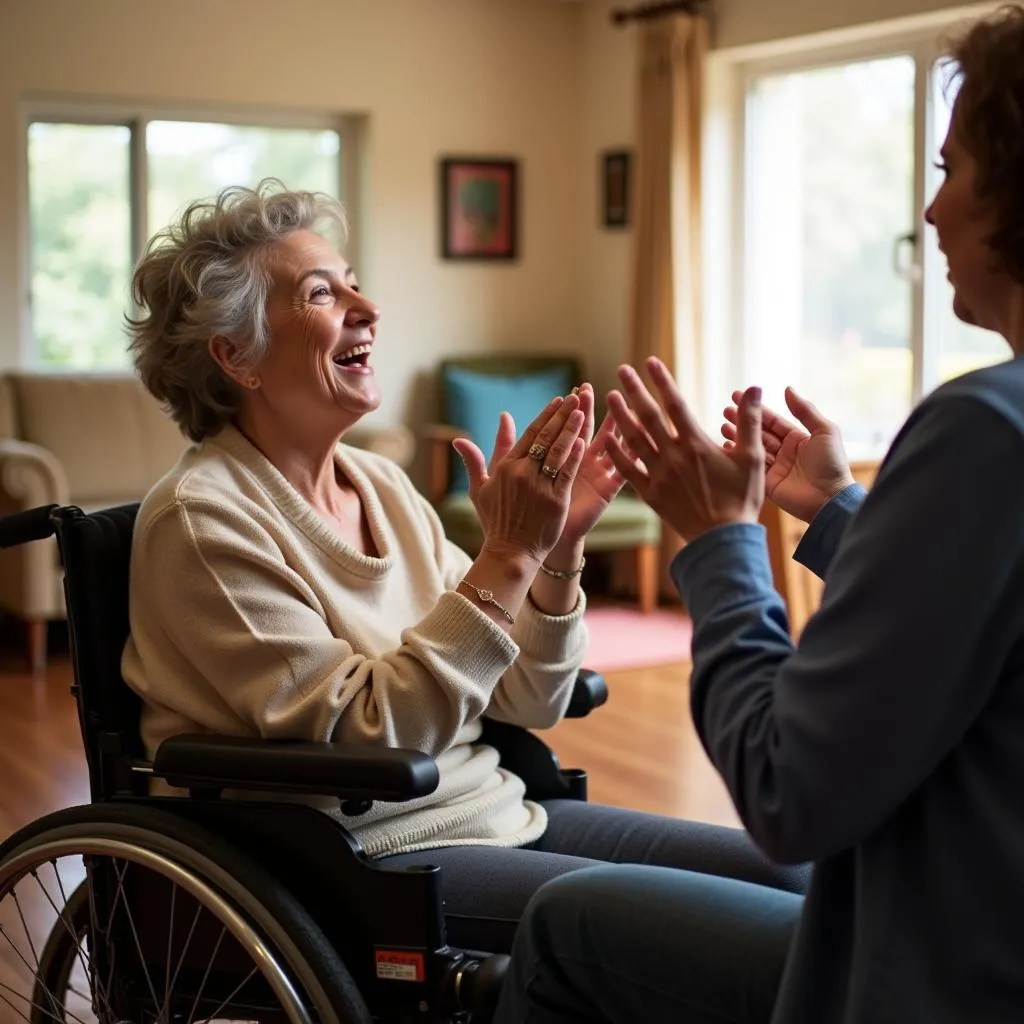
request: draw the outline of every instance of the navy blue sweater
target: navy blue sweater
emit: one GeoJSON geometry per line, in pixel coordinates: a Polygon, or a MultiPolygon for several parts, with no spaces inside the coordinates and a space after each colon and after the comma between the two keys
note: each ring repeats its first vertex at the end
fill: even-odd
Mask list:
{"type": "Polygon", "coordinates": [[[991,1024],[1024,1021],[1024,358],[961,377],[935,391],[911,415],[885,458],[870,494],[852,486],[820,511],[797,551],[801,560],[825,579],[822,603],[793,649],[783,604],[773,588],[763,529],[753,525],[724,526],[699,537],[676,557],[672,574],[694,620],[692,714],[706,751],[721,772],[747,830],[768,854],[780,862],[816,862],[772,1024],[991,1024]]]}

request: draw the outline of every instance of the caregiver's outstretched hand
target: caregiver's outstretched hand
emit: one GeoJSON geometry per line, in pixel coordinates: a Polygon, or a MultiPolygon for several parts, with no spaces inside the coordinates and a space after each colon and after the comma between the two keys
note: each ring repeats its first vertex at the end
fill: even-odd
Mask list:
{"type": "Polygon", "coordinates": [[[625,364],[618,370],[623,389],[608,394],[608,405],[622,438],[610,437],[607,450],[615,466],[639,496],[687,542],[716,527],[734,523],[757,521],[765,494],[765,455],[761,433],[761,388],[748,388],[739,400],[735,446],[727,452],[704,432],[685,403],[669,371],[658,358],[647,359],[646,368],[660,401],[660,406],[635,369],[625,364]]]}

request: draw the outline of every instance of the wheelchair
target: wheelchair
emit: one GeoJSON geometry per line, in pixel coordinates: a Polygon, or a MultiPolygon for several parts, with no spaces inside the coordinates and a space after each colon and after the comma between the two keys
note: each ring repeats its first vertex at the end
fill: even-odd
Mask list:
{"type": "MultiPolygon", "coordinates": [[[[151,763],[144,758],[138,728],[140,700],[122,679],[119,663],[128,634],[129,560],[137,503],[88,514],[75,507],[45,506],[0,519],[0,548],[56,536],[63,572],[75,696],[89,774],[90,803],[49,814],[21,829],[0,845],[0,1018],[39,1024],[167,1024],[232,1021],[302,1024],[347,1024],[488,1021],[509,962],[506,953],[447,942],[439,866],[385,869],[364,854],[354,836],[332,817],[301,802],[303,794],[339,797],[346,815],[364,813],[376,800],[403,801],[430,794],[439,783],[437,764],[421,751],[199,735],[175,736],[162,744],[151,763]],[[188,792],[188,797],[150,797],[148,783],[155,777],[188,792]],[[260,799],[227,798],[225,791],[258,791],[260,799]]],[[[561,769],[552,751],[528,730],[486,720],[482,741],[498,748],[503,764],[524,779],[532,799],[586,798],[586,772],[561,769]]],[[[598,674],[580,671],[568,715],[581,718],[607,699],[607,686],[598,674]]]]}

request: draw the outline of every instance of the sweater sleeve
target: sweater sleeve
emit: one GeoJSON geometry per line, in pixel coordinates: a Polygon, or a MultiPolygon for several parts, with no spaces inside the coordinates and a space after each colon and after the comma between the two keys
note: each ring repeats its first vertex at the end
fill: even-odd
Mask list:
{"type": "Polygon", "coordinates": [[[855,482],[845,488],[826,503],[814,518],[798,544],[793,556],[794,560],[803,565],[823,580],[848,526],[865,499],[866,491],[863,486],[855,482]]]}
{"type": "Polygon", "coordinates": [[[794,652],[781,601],[773,589],[762,528],[743,525],[723,527],[694,540],[677,558],[672,571],[694,619],[692,708],[695,725],[711,758],[723,776],[746,828],[767,853],[782,862],[817,860],[853,845],[879,826],[949,755],[991,696],[1008,651],[1019,631],[1019,595],[1024,542],[1019,513],[1024,504],[1024,475],[1016,470],[1024,456],[1022,434],[1007,418],[975,398],[949,397],[925,403],[909,421],[843,542],[828,577],[820,610],[809,621],[794,652]]]}
{"type": "MultiPolygon", "coordinates": [[[[248,729],[266,738],[300,738],[415,748],[435,756],[449,747],[464,724],[482,716],[499,681],[519,653],[513,640],[463,597],[448,591],[423,620],[402,630],[400,647],[379,657],[369,657],[330,631],[316,595],[289,565],[271,536],[237,510],[211,501],[172,502],[146,526],[133,555],[133,573],[144,574],[154,582],[134,589],[142,619],[158,628],[207,683],[209,692],[175,699],[211,700],[227,706],[248,729]]],[[[194,708],[176,708],[200,723],[204,716],[194,708]]]]}
{"type": "MultiPolygon", "coordinates": [[[[585,597],[581,589],[576,607],[565,616],[550,616],[542,612],[527,598],[509,634],[519,649],[519,655],[504,673],[487,708],[487,717],[528,728],[539,729],[552,727],[564,717],[587,645],[587,632],[583,617],[586,605],[585,597]]],[[[421,497],[425,514],[430,522],[446,587],[453,590],[471,565],[470,557],[445,537],[441,523],[432,507],[421,497]]]]}

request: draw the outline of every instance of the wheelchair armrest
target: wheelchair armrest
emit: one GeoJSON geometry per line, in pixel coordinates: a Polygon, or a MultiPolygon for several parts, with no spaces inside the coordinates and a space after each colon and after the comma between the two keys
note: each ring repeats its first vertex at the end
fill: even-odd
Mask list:
{"type": "Polygon", "coordinates": [[[322,742],[267,740],[199,734],[174,736],[164,741],[156,751],[152,774],[179,788],[229,788],[246,790],[326,795],[345,800],[368,800],[401,801],[431,794],[440,782],[436,762],[424,753],[412,750],[354,746],[322,742]]]}
{"type": "Polygon", "coordinates": [[[579,718],[586,717],[590,712],[606,703],[609,694],[606,679],[595,671],[581,668],[578,672],[570,702],[565,714],[565,718],[579,718]]]}

